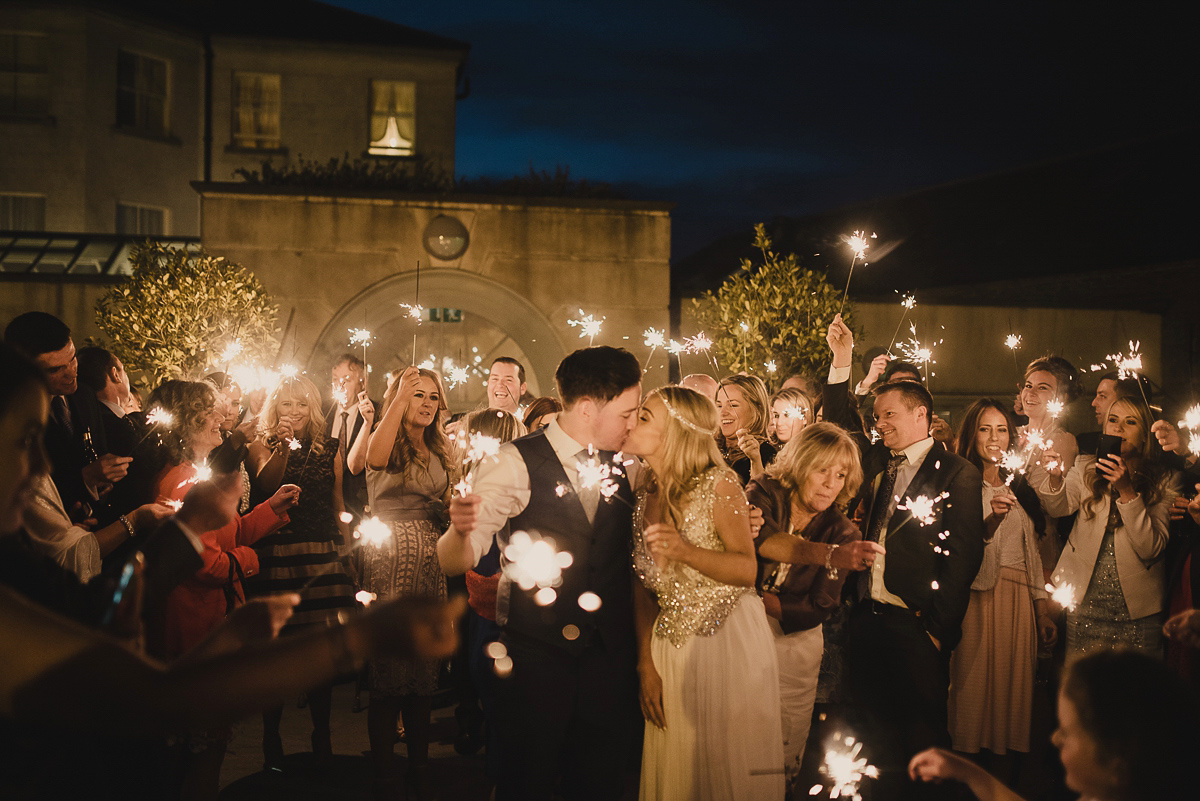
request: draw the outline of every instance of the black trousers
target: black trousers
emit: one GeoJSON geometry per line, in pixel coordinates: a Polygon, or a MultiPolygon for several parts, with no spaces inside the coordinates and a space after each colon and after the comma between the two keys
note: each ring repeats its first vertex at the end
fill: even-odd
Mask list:
{"type": "Polygon", "coordinates": [[[623,791],[632,749],[640,749],[640,714],[638,704],[635,650],[632,638],[626,647],[608,648],[598,641],[576,656],[542,642],[505,631],[501,638],[513,663],[511,675],[496,682],[496,727],[503,747],[496,794],[497,801],[534,801],[558,794],[565,799],[619,799],[623,791]]]}
{"type": "Polygon", "coordinates": [[[882,771],[873,796],[878,799],[947,798],[947,788],[911,782],[907,777],[907,764],[913,755],[932,746],[951,748],[948,725],[949,651],[938,651],[915,611],[867,600],[856,605],[848,624],[846,652],[849,686],[856,709],[855,736],[864,743],[865,756],[882,771]]]}

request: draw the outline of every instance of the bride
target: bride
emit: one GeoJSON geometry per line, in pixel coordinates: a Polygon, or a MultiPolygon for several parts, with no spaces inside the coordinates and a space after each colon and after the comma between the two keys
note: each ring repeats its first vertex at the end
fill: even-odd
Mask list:
{"type": "Polygon", "coordinates": [[[783,799],[784,780],[778,672],[773,641],[762,602],[752,589],[757,571],[746,500],[737,477],[724,463],[714,437],[718,419],[712,402],[692,390],[670,386],[651,392],[641,408],[637,424],[626,441],[624,452],[640,456],[650,469],[638,497],[634,521],[634,568],[642,580],[636,593],[642,714],[646,717],[640,799],[783,799]]]}

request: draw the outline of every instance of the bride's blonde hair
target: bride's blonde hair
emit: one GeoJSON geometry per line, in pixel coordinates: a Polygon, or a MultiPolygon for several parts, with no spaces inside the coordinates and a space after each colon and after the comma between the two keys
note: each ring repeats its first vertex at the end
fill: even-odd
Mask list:
{"type": "Polygon", "coordinates": [[[696,478],[712,467],[725,464],[715,439],[718,418],[715,403],[699,393],[681,386],[666,386],[650,393],[646,399],[658,398],[666,408],[667,416],[665,420],[660,447],[663,474],[652,474],[657,484],[663,520],[678,529],[683,523],[682,507],[683,497],[694,485],[696,478]]]}

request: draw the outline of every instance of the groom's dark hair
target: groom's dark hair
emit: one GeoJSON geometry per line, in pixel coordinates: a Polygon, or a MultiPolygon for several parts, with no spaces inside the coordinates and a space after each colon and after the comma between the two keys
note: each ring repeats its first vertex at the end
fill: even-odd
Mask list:
{"type": "Polygon", "coordinates": [[[555,376],[560,399],[565,408],[570,408],[582,398],[591,398],[601,403],[607,403],[630,388],[639,385],[642,377],[640,364],[635,356],[625,349],[606,346],[599,346],[577,350],[565,357],[557,368],[555,376]]]}

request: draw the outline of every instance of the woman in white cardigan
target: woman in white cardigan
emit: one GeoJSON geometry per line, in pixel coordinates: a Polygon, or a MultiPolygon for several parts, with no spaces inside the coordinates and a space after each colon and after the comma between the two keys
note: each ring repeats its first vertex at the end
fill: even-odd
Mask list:
{"type": "Polygon", "coordinates": [[[1058,589],[1070,586],[1075,608],[1068,607],[1066,641],[1069,658],[1100,647],[1128,646],[1153,655],[1161,655],[1161,614],[1164,608],[1165,572],[1162,556],[1168,542],[1168,511],[1180,488],[1179,476],[1154,459],[1158,450],[1149,432],[1154,418],[1140,397],[1120,397],[1109,406],[1102,431],[1122,438],[1120,455],[1099,460],[1090,456],[1080,458],[1064,477],[1059,455],[1051,447],[1042,455],[1045,472],[1036,488],[1048,512],[1055,517],[1078,512],[1077,520],[1053,572],[1053,582],[1058,589]]]}

